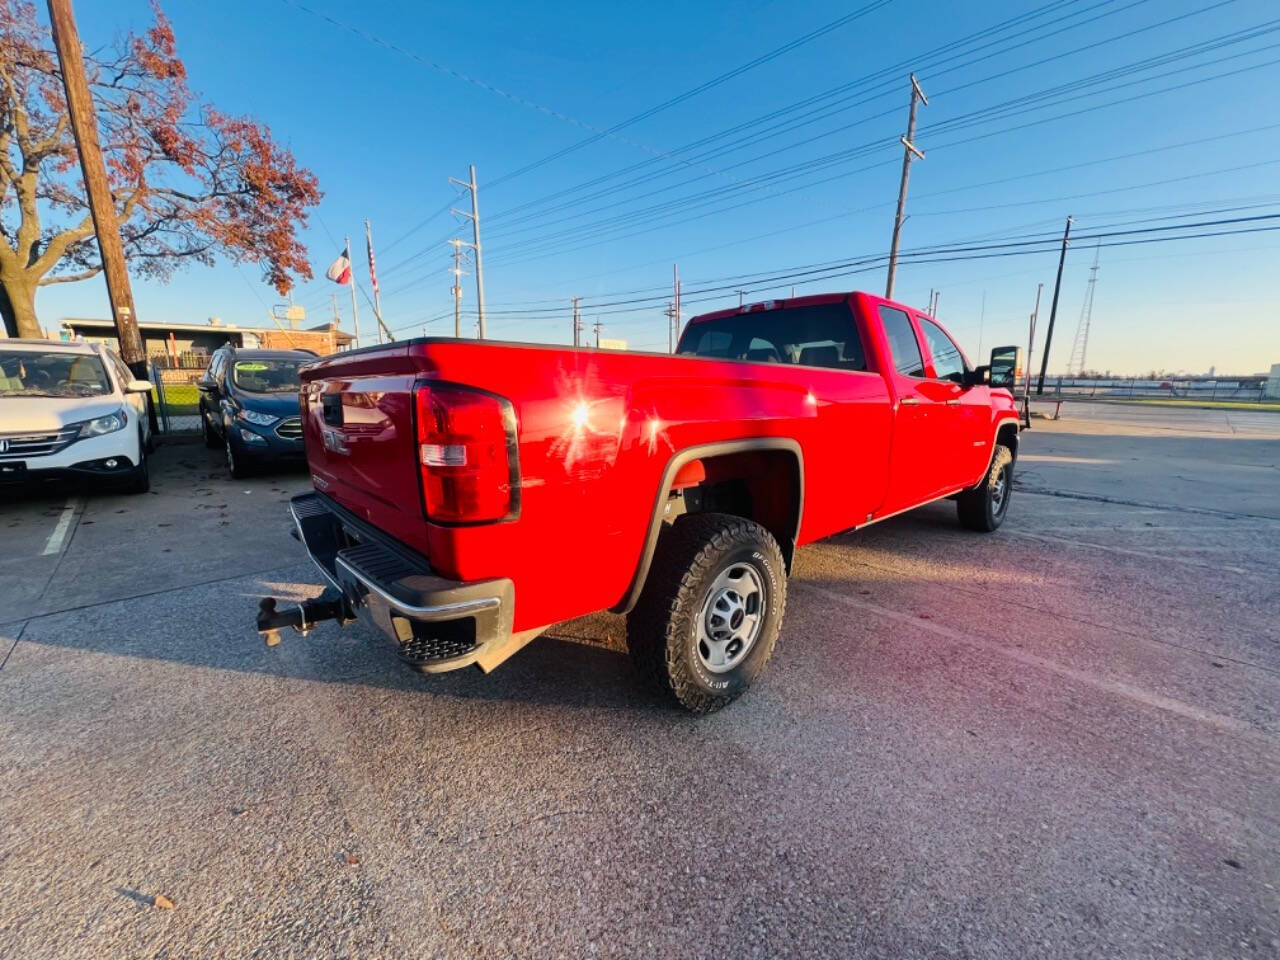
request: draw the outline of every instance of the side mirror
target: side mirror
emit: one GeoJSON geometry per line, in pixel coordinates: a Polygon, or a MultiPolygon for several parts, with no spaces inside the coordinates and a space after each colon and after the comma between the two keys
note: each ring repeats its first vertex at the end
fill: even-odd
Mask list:
{"type": "Polygon", "coordinates": [[[961,384],[965,389],[989,383],[990,366],[981,366],[974,369],[964,371],[963,378],[961,384]]]}
{"type": "Polygon", "coordinates": [[[989,375],[989,385],[994,388],[1002,388],[1013,391],[1023,372],[1022,368],[1023,352],[1020,346],[1001,346],[993,349],[990,356],[989,375]]]}
{"type": "Polygon", "coordinates": [[[136,379],[132,379],[125,385],[125,393],[150,393],[153,388],[151,381],[136,379]]]}

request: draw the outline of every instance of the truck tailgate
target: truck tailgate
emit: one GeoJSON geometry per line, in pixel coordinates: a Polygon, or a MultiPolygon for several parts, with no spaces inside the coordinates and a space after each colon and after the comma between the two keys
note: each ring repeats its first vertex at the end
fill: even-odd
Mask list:
{"type": "Polygon", "coordinates": [[[306,452],[313,484],[348,510],[425,555],[428,551],[419,484],[413,420],[413,386],[419,372],[405,345],[391,346],[346,358],[339,355],[312,365],[304,371],[301,401],[306,452]]]}

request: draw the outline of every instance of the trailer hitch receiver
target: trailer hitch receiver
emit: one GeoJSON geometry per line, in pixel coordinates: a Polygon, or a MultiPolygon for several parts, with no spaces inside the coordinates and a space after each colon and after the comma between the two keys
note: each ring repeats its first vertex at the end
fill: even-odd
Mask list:
{"type": "Polygon", "coordinates": [[[335,620],[344,625],[356,618],[348,602],[336,589],[328,588],[320,596],[295,604],[289,604],[282,607],[274,597],[265,597],[260,601],[256,622],[256,628],[268,647],[274,647],[281,642],[280,629],[290,627],[304,637],[320,622],[335,620]]]}

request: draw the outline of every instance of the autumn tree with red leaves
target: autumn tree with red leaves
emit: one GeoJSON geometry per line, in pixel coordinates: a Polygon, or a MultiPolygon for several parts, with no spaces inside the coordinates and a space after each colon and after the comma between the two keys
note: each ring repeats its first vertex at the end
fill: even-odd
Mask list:
{"type": "MultiPolygon", "coordinates": [[[[120,222],[125,252],[133,275],[167,280],[178,267],[191,262],[211,264],[218,254],[235,263],[256,262],[265,280],[285,294],[296,277],[311,278],[305,249],[296,235],[321,197],[315,176],[272,140],[268,129],[247,118],[228,115],[199,100],[191,91],[170,24],[157,7],[154,25],[142,35],[129,34],[110,47],[85,56],[108,177],[120,222]]],[[[67,112],[61,75],[50,35],[27,0],[0,0],[0,313],[11,336],[39,337],[34,298],[40,286],[90,279],[102,270],[67,112]]]]}

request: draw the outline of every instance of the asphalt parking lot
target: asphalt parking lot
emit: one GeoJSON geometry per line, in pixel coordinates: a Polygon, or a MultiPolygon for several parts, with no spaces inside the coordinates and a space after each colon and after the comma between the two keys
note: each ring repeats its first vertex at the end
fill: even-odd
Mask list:
{"type": "Polygon", "coordinates": [[[318,577],[288,533],[284,501],[307,485],[301,473],[227,481],[215,453],[189,444],[160,449],[149,496],[42,494],[0,504],[0,957],[1153,957],[1278,957],[1280,946],[1280,415],[1066,405],[1066,418],[1026,432],[1008,522],[992,537],[960,531],[947,502],[800,551],[780,647],[758,687],[723,713],[697,721],[647,698],[620,652],[621,620],[601,615],[557,627],[489,677],[470,671],[429,678],[405,670],[378,634],[327,626],[267,650],[251,628],[257,597],[318,594],[318,577]]]}

